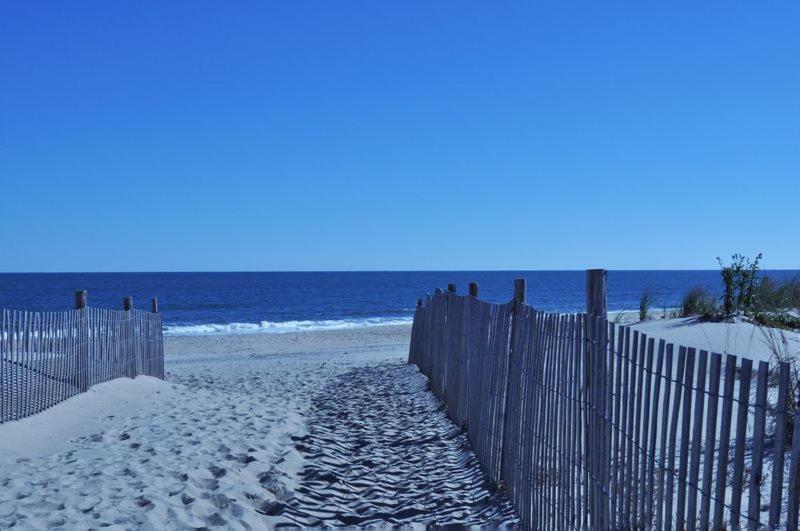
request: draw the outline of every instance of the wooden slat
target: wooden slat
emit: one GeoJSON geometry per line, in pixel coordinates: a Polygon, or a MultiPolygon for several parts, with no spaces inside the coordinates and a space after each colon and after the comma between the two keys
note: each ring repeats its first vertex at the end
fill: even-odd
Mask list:
{"type": "Polygon", "coordinates": [[[612,424],[614,428],[612,435],[612,450],[611,461],[612,465],[611,488],[611,507],[614,518],[611,522],[619,526],[618,510],[620,482],[620,447],[621,435],[620,424],[621,406],[622,372],[624,364],[622,358],[622,353],[624,337],[624,332],[621,327],[618,335],[615,323],[609,323],[609,338],[612,349],[610,372],[615,372],[613,389],[614,395],[611,411],[612,424]]]}
{"type": "Polygon", "coordinates": [[[553,372],[550,366],[550,347],[553,331],[553,315],[546,315],[542,343],[542,348],[539,353],[540,365],[543,369],[543,373],[540,378],[540,389],[538,407],[536,411],[536,442],[534,446],[534,482],[538,523],[543,526],[550,520],[548,513],[550,509],[546,486],[547,476],[547,419],[551,398],[549,390],[549,377],[553,372]]]}
{"type": "Polygon", "coordinates": [[[32,373],[29,369],[30,365],[30,357],[31,353],[30,346],[30,335],[29,331],[30,323],[30,316],[29,312],[22,312],[22,341],[20,342],[21,354],[21,368],[23,376],[24,387],[18,393],[21,398],[21,417],[26,417],[30,415],[30,402],[31,380],[32,373]]]}
{"type": "MultiPolygon", "coordinates": [[[[644,514],[644,522],[647,527],[653,526],[654,506],[654,493],[656,469],[657,469],[657,453],[659,409],[661,395],[662,377],[662,371],[665,353],[665,341],[659,341],[658,352],[654,369],[654,385],[652,399],[652,407],[650,410],[650,419],[651,423],[648,450],[648,469],[645,489],[646,495],[646,502],[644,514]]],[[[648,347],[651,352],[653,347],[649,345],[648,347]]],[[[652,354],[648,355],[652,358],[652,354]]]]}
{"type": "Polygon", "coordinates": [[[773,450],[772,483],[770,501],[769,526],[776,529],[780,524],[780,518],[781,514],[784,471],[784,461],[787,433],[788,403],[790,380],[790,364],[782,361],[779,365],[778,386],[778,397],[775,412],[775,434],[773,450]]]}
{"type": "MultiPolygon", "coordinates": [[[[667,475],[672,476],[671,471],[667,467],[668,442],[670,411],[670,400],[673,386],[672,381],[673,355],[674,346],[668,343],[665,348],[666,352],[666,361],[663,374],[664,378],[664,396],[661,417],[661,425],[659,449],[658,485],[657,489],[658,495],[655,506],[655,527],[657,531],[661,531],[664,526],[664,514],[665,492],[667,475]]],[[[659,351],[664,347],[664,340],[660,340],[659,351]]],[[[671,505],[668,511],[671,511],[671,505]]]]}
{"type": "Polygon", "coordinates": [[[16,361],[15,366],[17,374],[15,394],[16,400],[15,408],[16,412],[15,419],[23,418],[26,414],[24,408],[25,408],[24,393],[26,389],[26,373],[23,369],[25,362],[25,312],[15,312],[16,322],[15,330],[16,348],[16,361]]]}
{"type": "Polygon", "coordinates": [[[769,367],[767,362],[761,361],[759,365],[757,375],[756,399],[754,406],[754,414],[752,443],[751,468],[747,520],[747,528],[758,529],[760,521],[761,499],[761,484],[763,480],[763,457],[767,401],[767,394],[769,367]]]}
{"type": "Polygon", "coordinates": [[[557,319],[556,335],[554,339],[554,389],[553,404],[554,410],[551,422],[553,437],[553,446],[550,482],[551,488],[551,498],[553,502],[553,522],[564,526],[564,497],[562,491],[564,474],[563,451],[562,445],[563,437],[563,419],[564,415],[563,394],[564,386],[563,382],[564,370],[563,344],[562,340],[565,324],[565,316],[559,315],[557,319]]]}
{"type": "Polygon", "coordinates": [[[712,527],[716,530],[723,526],[725,494],[727,490],[728,459],[729,453],[734,387],[736,375],[736,357],[732,355],[726,355],[725,376],[722,397],[723,402],[720,423],[720,438],[717,465],[717,473],[715,489],[714,514],[712,527]]]}
{"type": "Polygon", "coordinates": [[[562,492],[564,517],[561,525],[567,528],[573,526],[572,511],[572,497],[571,492],[572,484],[570,471],[573,467],[573,455],[571,454],[572,442],[570,433],[572,408],[571,398],[572,380],[571,382],[572,366],[571,346],[572,338],[571,329],[573,325],[572,316],[565,316],[562,340],[562,345],[563,387],[563,412],[561,449],[564,454],[563,459],[563,468],[561,475],[563,482],[562,492]]]}
{"type": "Polygon", "coordinates": [[[742,490],[744,478],[744,464],[749,398],[749,392],[752,374],[752,361],[744,357],[740,362],[739,381],[738,406],[735,435],[735,444],[733,473],[731,478],[732,492],[731,490],[730,527],[736,529],[740,528],[742,490]]]}
{"type": "Polygon", "coordinates": [[[621,376],[622,380],[621,391],[618,396],[620,413],[618,431],[617,435],[619,442],[617,454],[618,458],[617,479],[617,504],[614,509],[617,515],[616,522],[616,527],[623,527],[627,522],[625,510],[625,499],[627,491],[627,480],[626,474],[627,458],[626,460],[628,442],[627,437],[628,399],[630,392],[630,377],[631,369],[629,360],[630,344],[630,327],[619,327],[619,347],[620,355],[619,364],[621,368],[621,376]]]}
{"type": "Polygon", "coordinates": [[[639,521],[639,527],[650,527],[650,521],[649,500],[651,499],[652,487],[650,475],[652,461],[648,452],[651,445],[650,440],[652,434],[652,447],[656,443],[650,429],[650,420],[656,425],[656,415],[651,414],[653,406],[651,404],[653,383],[652,378],[655,342],[653,338],[648,338],[642,341],[642,349],[646,349],[644,376],[645,380],[644,389],[644,397],[642,414],[641,447],[641,460],[639,480],[639,503],[638,507],[639,521]]]}
{"type": "Polygon", "coordinates": [[[0,327],[0,358],[0,382],[2,382],[2,388],[0,388],[0,423],[10,420],[8,413],[8,408],[10,401],[11,377],[9,353],[9,340],[10,332],[8,311],[3,309],[1,314],[0,327]]]}
{"type": "Polygon", "coordinates": [[[596,399],[596,385],[593,381],[594,377],[595,355],[594,347],[591,342],[593,337],[593,320],[591,316],[587,315],[584,322],[584,350],[585,376],[584,385],[586,396],[585,400],[586,418],[585,450],[587,454],[587,486],[589,498],[589,523],[594,528],[601,528],[599,520],[599,505],[596,486],[598,458],[597,453],[598,436],[596,431],[597,419],[595,411],[596,399]]]}
{"type": "Polygon", "coordinates": [[[675,483],[679,476],[679,465],[676,469],[675,461],[679,446],[678,433],[682,431],[679,421],[682,403],[685,395],[683,382],[687,375],[687,352],[686,348],[681,346],[678,350],[678,362],[677,369],[674,379],[674,404],[672,410],[668,463],[667,487],[665,493],[664,527],[671,530],[675,510],[674,501],[675,483]]]}
{"type": "Polygon", "coordinates": [[[792,442],[787,497],[787,531],[797,531],[798,527],[798,511],[800,511],[800,408],[795,411],[793,422],[792,442]]]}
{"type": "Polygon", "coordinates": [[[7,327],[6,323],[7,317],[7,311],[3,308],[0,312],[0,423],[6,422],[7,418],[6,410],[8,402],[7,396],[9,387],[6,380],[7,376],[7,361],[6,348],[8,343],[7,334],[7,327]]]}
{"type": "Polygon", "coordinates": [[[717,431],[717,417],[720,376],[722,356],[714,352],[711,357],[708,392],[709,397],[706,415],[706,432],[704,444],[703,476],[699,522],[700,529],[704,531],[708,529],[711,519],[710,513],[711,501],[715,444],[717,431]]]}
{"type": "Polygon", "coordinates": [[[612,427],[611,423],[613,378],[613,363],[610,359],[613,349],[613,338],[608,337],[609,328],[606,314],[597,317],[599,337],[598,349],[599,353],[598,361],[601,381],[601,386],[598,391],[601,402],[601,413],[600,420],[602,436],[601,487],[602,517],[604,526],[610,527],[614,517],[614,513],[610,505],[609,490],[612,472],[610,468],[612,427]]]}
{"type": "Polygon", "coordinates": [[[623,478],[625,489],[623,508],[623,527],[634,525],[635,519],[632,513],[633,490],[635,489],[635,474],[633,467],[635,462],[634,431],[635,422],[636,380],[636,360],[638,352],[639,331],[633,331],[628,356],[628,363],[629,375],[626,384],[629,393],[626,398],[627,408],[627,420],[625,433],[626,437],[626,454],[623,478]]]}
{"type": "Polygon", "coordinates": [[[543,435],[547,441],[544,468],[545,473],[544,480],[544,487],[547,500],[547,507],[548,521],[553,523],[558,521],[556,493],[555,489],[556,481],[556,469],[554,465],[556,458],[556,423],[558,412],[557,407],[558,401],[556,393],[556,379],[559,363],[558,357],[557,342],[561,316],[556,314],[551,323],[551,337],[549,343],[549,352],[547,364],[549,370],[547,371],[549,404],[545,409],[545,423],[547,430],[543,435]]]}
{"type": "Polygon", "coordinates": [[[693,420],[692,438],[690,460],[690,468],[688,484],[688,490],[686,525],[687,530],[694,530],[697,526],[697,507],[700,482],[700,463],[702,451],[702,436],[703,416],[705,401],[705,392],[707,376],[708,352],[701,349],[698,358],[698,362],[693,420]]]}
{"type": "Polygon", "coordinates": [[[570,473],[571,493],[571,526],[577,527],[582,524],[582,501],[581,470],[583,466],[583,459],[580,450],[582,425],[581,420],[580,385],[581,380],[580,351],[580,343],[579,334],[580,324],[578,315],[573,315],[570,321],[570,351],[572,384],[570,388],[572,407],[570,433],[571,441],[570,450],[574,465],[570,473]]]}
{"type": "Polygon", "coordinates": [[[678,491],[676,511],[675,515],[676,529],[683,530],[686,522],[686,501],[689,457],[691,422],[691,410],[693,395],[693,385],[695,354],[695,348],[686,348],[686,366],[683,385],[683,408],[678,477],[678,491]]]}
{"type": "Polygon", "coordinates": [[[37,331],[37,348],[38,366],[43,378],[40,385],[37,390],[37,404],[36,411],[40,412],[49,406],[47,399],[51,378],[48,365],[49,359],[49,354],[47,346],[46,328],[48,324],[48,312],[41,312],[39,316],[37,331]]]}
{"type": "Polygon", "coordinates": [[[530,521],[544,523],[550,521],[546,487],[547,479],[547,419],[547,412],[551,401],[548,378],[552,372],[550,356],[550,347],[552,340],[554,315],[536,311],[532,328],[534,335],[531,345],[531,356],[528,357],[536,386],[531,392],[533,398],[527,413],[528,423],[524,430],[533,435],[524,453],[526,458],[523,463],[523,467],[527,467],[532,474],[530,486],[525,500],[536,514],[530,521]]]}

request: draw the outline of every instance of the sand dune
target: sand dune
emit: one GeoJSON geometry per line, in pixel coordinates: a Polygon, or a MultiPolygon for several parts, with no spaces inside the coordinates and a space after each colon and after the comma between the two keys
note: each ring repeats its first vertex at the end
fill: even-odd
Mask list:
{"type": "Polygon", "coordinates": [[[696,317],[674,318],[659,318],[658,312],[654,312],[654,318],[639,322],[637,312],[615,312],[610,315],[610,320],[623,324],[630,324],[634,329],[653,337],[681,345],[723,354],[730,354],[751,359],[755,361],[771,361],[776,353],[783,359],[800,357],[800,332],[775,329],[755,325],[742,319],[729,322],[705,322],[696,317]]]}

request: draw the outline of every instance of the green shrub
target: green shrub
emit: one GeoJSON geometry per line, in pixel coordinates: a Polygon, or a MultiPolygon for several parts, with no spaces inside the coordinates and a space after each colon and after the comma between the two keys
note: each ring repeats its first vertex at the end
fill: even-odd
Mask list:
{"type": "Polygon", "coordinates": [[[737,253],[732,256],[730,265],[725,265],[719,257],[717,259],[720,265],[720,271],[723,281],[724,292],[723,297],[723,310],[726,315],[737,313],[742,313],[746,315],[751,315],[756,312],[755,301],[759,264],[763,254],[759,253],[754,260],[737,253]]]}
{"type": "Polygon", "coordinates": [[[730,267],[722,267],[721,272],[723,280],[723,310],[725,314],[729,314],[733,313],[735,305],[735,283],[733,271],[730,267]]]}
{"type": "Polygon", "coordinates": [[[681,317],[685,317],[697,315],[708,317],[713,316],[717,311],[716,305],[713,297],[712,297],[703,286],[695,286],[683,296],[681,308],[681,317]]]}

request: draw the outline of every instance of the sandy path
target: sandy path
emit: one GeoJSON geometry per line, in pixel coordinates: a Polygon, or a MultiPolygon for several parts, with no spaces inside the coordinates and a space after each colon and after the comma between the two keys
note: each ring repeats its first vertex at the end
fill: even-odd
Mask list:
{"type": "Polygon", "coordinates": [[[4,467],[0,476],[0,528],[15,526],[28,529],[104,527],[133,528],[192,528],[211,526],[264,528],[267,522],[257,511],[261,504],[275,499],[271,493],[260,486],[258,475],[277,468],[287,488],[291,488],[291,479],[301,468],[299,457],[293,449],[290,434],[302,433],[307,400],[321,385],[319,364],[293,360],[274,360],[270,363],[250,363],[234,360],[230,362],[170,368],[169,380],[175,385],[169,399],[117,423],[101,424],[92,432],[72,440],[57,453],[42,457],[22,460],[4,467]]]}
{"type": "Polygon", "coordinates": [[[514,510],[506,498],[490,488],[464,434],[449,421],[434,398],[427,390],[427,382],[414,367],[402,363],[391,362],[355,368],[336,377],[314,398],[308,424],[309,435],[295,438],[295,445],[305,460],[301,483],[291,497],[270,507],[269,513],[289,515],[301,525],[397,525],[423,522],[429,525],[449,524],[494,526],[516,522],[514,510]]]}
{"type": "MultiPolygon", "coordinates": [[[[478,521],[484,515],[493,522],[492,496],[475,471],[474,458],[463,446],[463,437],[447,423],[430,395],[424,393],[424,378],[413,368],[402,364],[407,352],[407,326],[332,334],[301,333],[296,335],[168,340],[167,379],[152,393],[121,405],[87,402],[80,415],[73,415],[69,401],[39,415],[36,428],[47,442],[30,451],[22,445],[0,457],[0,528],[39,529],[45,528],[180,529],[211,527],[263,529],[322,517],[325,524],[340,525],[344,514],[369,515],[379,521],[383,497],[396,496],[414,510],[426,511],[417,515],[383,511],[397,521],[478,521]],[[340,470],[343,488],[360,488],[366,513],[359,512],[358,502],[330,500],[344,505],[336,511],[311,516],[312,499],[316,492],[321,508],[330,490],[330,481],[314,477],[313,469],[344,461],[351,450],[364,465],[367,444],[356,452],[357,438],[364,435],[375,463],[381,463],[381,484],[370,489],[356,482],[364,476],[357,467],[340,470]],[[440,441],[422,442],[417,476],[410,475],[413,468],[395,460],[415,455],[390,446],[393,440],[407,443],[427,433],[436,434],[440,441]],[[363,431],[352,425],[342,435],[339,424],[324,420],[341,413],[324,406],[353,401],[347,413],[362,419],[363,431]],[[453,489],[457,500],[421,495],[425,486],[453,489]],[[313,442],[330,461],[314,457],[306,440],[313,442]],[[410,419],[427,413],[416,432],[410,419]],[[298,513],[277,509],[295,502],[298,513]],[[46,435],[47,425],[55,420],[55,434],[46,435]],[[354,394],[336,398],[343,389],[354,394]],[[380,420],[391,415],[397,416],[384,424],[380,420]],[[435,467],[443,467],[440,475],[431,471],[435,467]],[[56,436],[66,431],[72,438],[56,436]]],[[[0,427],[0,443],[13,446],[19,427],[11,423],[0,427]]]]}

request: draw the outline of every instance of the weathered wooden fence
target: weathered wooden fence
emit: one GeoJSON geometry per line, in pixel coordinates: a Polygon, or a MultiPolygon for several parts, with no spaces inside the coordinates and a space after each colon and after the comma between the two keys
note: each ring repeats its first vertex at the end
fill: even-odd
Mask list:
{"type": "Polygon", "coordinates": [[[132,309],[130,297],[125,299],[123,312],[85,306],[85,291],[76,295],[76,309],[57,312],[34,312],[3,310],[0,325],[0,423],[18,419],[37,413],[87,389],[94,384],[121,377],[134,377],[138,375],[164,376],[163,355],[162,318],[154,298],[151,312],[132,309]]]}
{"type": "Polygon", "coordinates": [[[489,478],[508,493],[526,528],[647,529],[798,528],[800,470],[800,419],[793,404],[789,364],[780,362],[771,371],[768,363],[671,344],[606,320],[605,310],[605,272],[592,271],[587,293],[590,313],[565,315],[539,311],[524,303],[524,283],[518,283],[514,301],[495,305],[477,299],[477,286],[470,286],[470,296],[456,295],[454,287],[418,303],[413,326],[409,359],[429,378],[431,391],[444,403],[450,419],[464,427],[489,478]]]}

